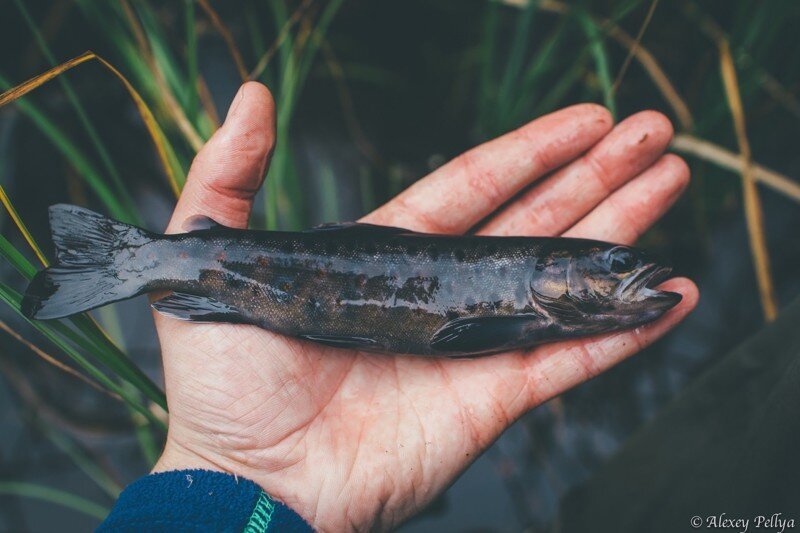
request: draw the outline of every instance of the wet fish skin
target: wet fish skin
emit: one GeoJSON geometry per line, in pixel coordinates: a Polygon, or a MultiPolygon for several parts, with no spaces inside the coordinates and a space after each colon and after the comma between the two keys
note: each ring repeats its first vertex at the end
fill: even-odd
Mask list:
{"type": "Polygon", "coordinates": [[[266,232],[225,228],[207,220],[194,220],[195,231],[176,235],[159,235],[111,220],[81,208],[63,205],[51,207],[51,225],[58,258],[56,266],[37,275],[26,293],[22,309],[30,318],[56,318],[157,289],[175,292],[153,304],[158,311],[185,320],[253,324],[275,332],[340,347],[391,353],[457,357],[481,355],[636,326],[657,318],[678,302],[681,295],[652,289],[670,273],[638,249],[583,239],[428,235],[402,229],[360,224],[333,225],[302,232],[266,232]]]}

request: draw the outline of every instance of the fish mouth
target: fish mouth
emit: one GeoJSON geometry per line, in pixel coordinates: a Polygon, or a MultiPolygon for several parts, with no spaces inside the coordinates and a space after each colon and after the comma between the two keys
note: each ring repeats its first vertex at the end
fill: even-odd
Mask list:
{"type": "Polygon", "coordinates": [[[648,310],[664,312],[678,304],[682,298],[681,294],[673,292],[658,290],[654,288],[671,277],[672,269],[673,268],[652,264],[645,267],[637,273],[632,276],[632,279],[625,288],[625,292],[630,295],[632,300],[637,300],[643,303],[648,310]]]}

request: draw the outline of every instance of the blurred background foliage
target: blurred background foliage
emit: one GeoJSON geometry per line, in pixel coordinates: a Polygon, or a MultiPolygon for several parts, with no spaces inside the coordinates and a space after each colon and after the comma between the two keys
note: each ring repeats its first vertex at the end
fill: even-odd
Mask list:
{"type": "MultiPolygon", "coordinates": [[[[324,221],[353,219],[369,211],[457,153],[562,106],[582,101],[603,102],[619,119],[644,108],[660,109],[675,123],[674,151],[684,155],[694,171],[690,190],[666,218],[643,238],[645,245],[674,260],[680,272],[700,279],[706,304],[677,347],[656,347],[650,363],[636,363],[550,404],[522,422],[527,436],[501,442],[487,455],[512,512],[496,528],[548,527],[561,494],[577,483],[722,350],[768,321],[798,292],[800,172],[800,57],[795,53],[800,6],[796,1],[658,0],[410,0],[403,2],[344,0],[113,0],[4,0],[0,24],[0,132],[0,197],[8,215],[0,217],[1,328],[0,374],[4,383],[0,477],[0,527],[25,529],[48,524],[35,511],[46,504],[54,518],[63,513],[78,530],[94,525],[124,484],[144,472],[156,458],[167,420],[156,343],[145,305],[128,302],[65,321],[29,324],[18,313],[21,289],[49,255],[45,207],[60,200],[90,206],[117,218],[160,230],[195,154],[218,126],[240,81],[253,78],[269,86],[277,102],[279,142],[251,223],[255,228],[296,229],[324,221]],[[664,355],[672,350],[691,355],[681,367],[664,355]],[[602,422],[596,421],[598,397],[609,405],[602,422]],[[590,435],[587,440],[561,438],[572,429],[590,435]],[[559,458],[553,450],[567,447],[575,453],[559,458]],[[537,444],[533,435],[561,434],[537,444]],[[620,415],[632,402],[635,414],[620,415]]],[[[463,513],[443,511],[445,499],[431,510],[436,524],[459,526],[463,513]]]]}

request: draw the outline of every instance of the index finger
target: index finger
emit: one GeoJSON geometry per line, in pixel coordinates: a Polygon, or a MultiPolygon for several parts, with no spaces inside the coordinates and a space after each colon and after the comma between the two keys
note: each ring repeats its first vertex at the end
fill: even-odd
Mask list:
{"type": "Polygon", "coordinates": [[[419,231],[456,234],[465,232],[503,204],[530,183],[581,155],[595,144],[609,132],[613,124],[612,115],[604,108],[594,104],[578,104],[542,117],[520,128],[466,152],[417,182],[395,198],[363,219],[368,222],[403,227],[419,231]]]}

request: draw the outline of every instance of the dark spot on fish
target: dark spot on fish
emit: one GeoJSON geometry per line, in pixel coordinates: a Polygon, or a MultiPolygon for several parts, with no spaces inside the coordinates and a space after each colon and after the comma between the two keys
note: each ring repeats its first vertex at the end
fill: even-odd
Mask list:
{"type": "Polygon", "coordinates": [[[448,310],[446,314],[447,319],[450,320],[454,320],[458,318],[459,317],[459,313],[453,310],[448,310]]]}
{"type": "Polygon", "coordinates": [[[281,290],[288,293],[292,288],[292,284],[289,282],[284,282],[280,287],[281,290]]]}
{"type": "Polygon", "coordinates": [[[359,274],[356,279],[356,283],[358,287],[363,287],[366,285],[367,281],[367,276],[364,274],[359,274]]]}
{"type": "Polygon", "coordinates": [[[457,262],[463,262],[465,259],[465,251],[459,248],[454,251],[454,256],[457,262]]]}
{"type": "Polygon", "coordinates": [[[256,261],[258,265],[262,267],[266,267],[269,265],[270,261],[269,257],[263,256],[259,256],[256,261]]]}
{"type": "Polygon", "coordinates": [[[334,242],[327,242],[325,245],[325,252],[331,255],[335,255],[338,251],[338,247],[336,243],[334,242]]]}

